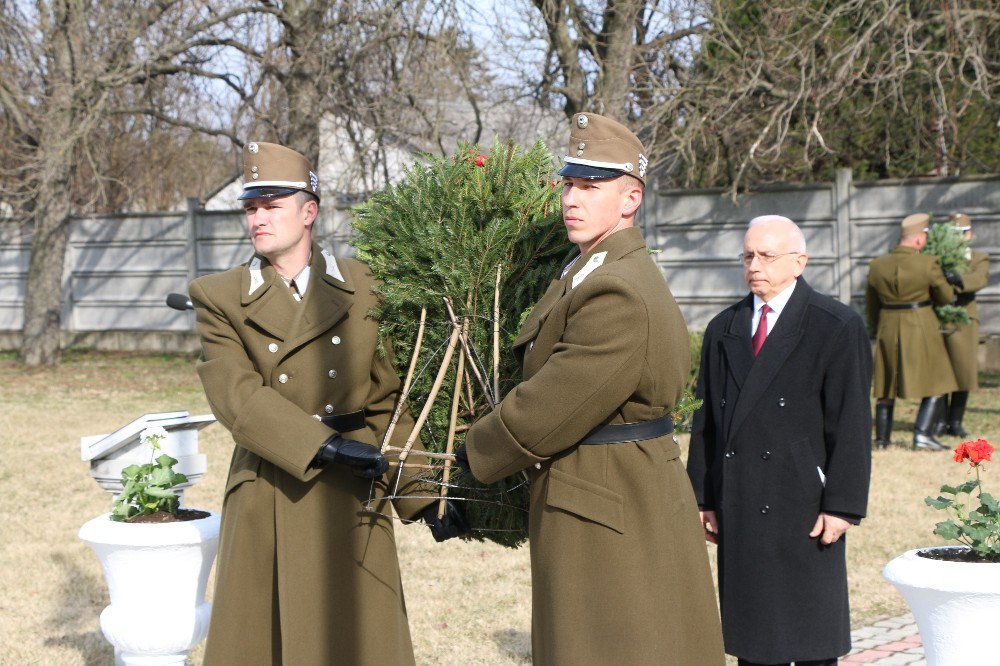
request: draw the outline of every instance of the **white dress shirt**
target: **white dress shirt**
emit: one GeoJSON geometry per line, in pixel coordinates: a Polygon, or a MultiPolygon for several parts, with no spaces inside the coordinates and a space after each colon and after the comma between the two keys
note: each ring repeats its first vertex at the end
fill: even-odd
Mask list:
{"type": "MultiPolygon", "coordinates": [[[[766,303],[771,309],[767,316],[767,333],[771,333],[796,286],[798,280],[795,280],[781,292],[766,303]]],[[[752,340],[760,319],[761,309],[766,302],[755,294],[754,297],[754,312],[751,323],[750,334],[752,340]]]]}

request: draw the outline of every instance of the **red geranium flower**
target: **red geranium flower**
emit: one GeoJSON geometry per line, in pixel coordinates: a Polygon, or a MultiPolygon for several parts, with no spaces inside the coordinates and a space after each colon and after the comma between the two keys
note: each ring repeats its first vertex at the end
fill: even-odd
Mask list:
{"type": "Polygon", "coordinates": [[[486,165],[488,158],[485,154],[479,154],[475,159],[475,165],[478,167],[483,167],[486,165]]]}
{"type": "Polygon", "coordinates": [[[979,439],[974,442],[963,442],[955,449],[954,462],[962,462],[967,459],[970,461],[970,465],[976,466],[985,461],[990,461],[994,448],[989,442],[983,439],[979,439]]]}

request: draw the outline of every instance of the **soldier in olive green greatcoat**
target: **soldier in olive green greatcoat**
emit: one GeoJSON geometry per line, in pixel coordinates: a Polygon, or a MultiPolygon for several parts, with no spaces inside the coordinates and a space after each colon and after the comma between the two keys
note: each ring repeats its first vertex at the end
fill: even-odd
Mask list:
{"type": "Polygon", "coordinates": [[[928,215],[920,213],[905,217],[901,224],[901,236],[898,246],[889,253],[870,262],[867,281],[866,306],[869,323],[877,330],[874,375],[874,391],[876,399],[876,445],[884,449],[890,441],[894,398],[922,398],[914,430],[913,447],[933,450],[943,450],[947,448],[933,437],[933,428],[944,394],[958,389],[932,305],[946,305],[954,299],[954,293],[936,257],[919,253],[926,243],[928,215]]]}
{"type": "MultiPolygon", "coordinates": [[[[399,380],[389,361],[377,351],[377,323],[366,315],[376,304],[371,273],[362,262],[337,258],[311,241],[312,225],[318,213],[318,181],[304,157],[289,148],[261,142],[245,146],[243,204],[255,254],[246,265],[195,280],[189,285],[203,351],[197,368],[213,412],[236,442],[225,491],[216,587],[205,659],[206,665],[363,665],[410,664],[414,661],[395,548],[391,511],[383,497],[392,478],[379,448],[399,393],[399,380]],[[374,511],[364,510],[370,496],[374,496],[374,511]]],[[[395,503],[401,518],[424,517],[438,538],[456,535],[462,528],[454,506],[439,520],[430,499],[419,497],[395,503]]],[[[404,413],[396,433],[404,439],[413,421],[404,413]]]]}
{"type": "Polygon", "coordinates": [[[682,395],[690,364],[688,335],[680,312],[633,219],[641,202],[647,159],[640,141],[620,123],[591,113],[575,115],[563,175],[563,219],[570,239],[581,251],[551,284],[524,323],[513,347],[523,367],[523,381],[469,430],[463,454],[476,477],[488,483],[525,469],[532,480],[529,525],[533,604],[532,653],[536,665],[627,664],[631,666],[722,666],[724,660],[719,617],[695,501],[672,431],[671,411],[682,395]]]}
{"type": "MultiPolygon", "coordinates": [[[[946,406],[947,413],[942,413],[938,435],[943,432],[963,438],[970,436],[962,425],[969,392],[978,389],[979,316],[975,293],[988,286],[989,256],[985,253],[969,249],[966,259],[970,262],[967,271],[958,274],[954,287],[956,294],[955,304],[965,309],[969,316],[970,322],[955,325],[953,332],[945,336],[945,342],[959,389],[951,393],[946,406]]],[[[951,216],[952,223],[968,239],[972,239],[971,220],[967,214],[956,214],[951,216]]]]}

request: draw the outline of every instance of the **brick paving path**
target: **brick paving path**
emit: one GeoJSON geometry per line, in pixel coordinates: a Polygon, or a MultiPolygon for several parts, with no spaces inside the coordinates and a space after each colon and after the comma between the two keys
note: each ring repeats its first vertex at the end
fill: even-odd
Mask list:
{"type": "Polygon", "coordinates": [[[874,666],[925,666],[924,649],[912,614],[906,614],[901,616],[877,621],[872,624],[852,631],[853,650],[846,656],[840,659],[840,665],[867,664],[874,666]]]}

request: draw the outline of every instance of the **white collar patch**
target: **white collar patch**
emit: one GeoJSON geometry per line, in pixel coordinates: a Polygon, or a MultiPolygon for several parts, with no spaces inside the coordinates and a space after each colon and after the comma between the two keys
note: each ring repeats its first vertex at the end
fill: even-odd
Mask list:
{"type": "Polygon", "coordinates": [[[248,295],[252,295],[256,290],[264,284],[261,268],[261,262],[260,258],[255,256],[252,260],[249,266],[250,280],[248,295]]]}
{"type": "Polygon", "coordinates": [[[608,253],[607,251],[594,254],[587,263],[573,278],[571,288],[575,288],[591,273],[603,264],[608,253]]]}
{"type": "Polygon", "coordinates": [[[335,257],[329,250],[323,248],[322,253],[326,263],[326,274],[343,283],[347,283],[340,270],[335,257]]]}

